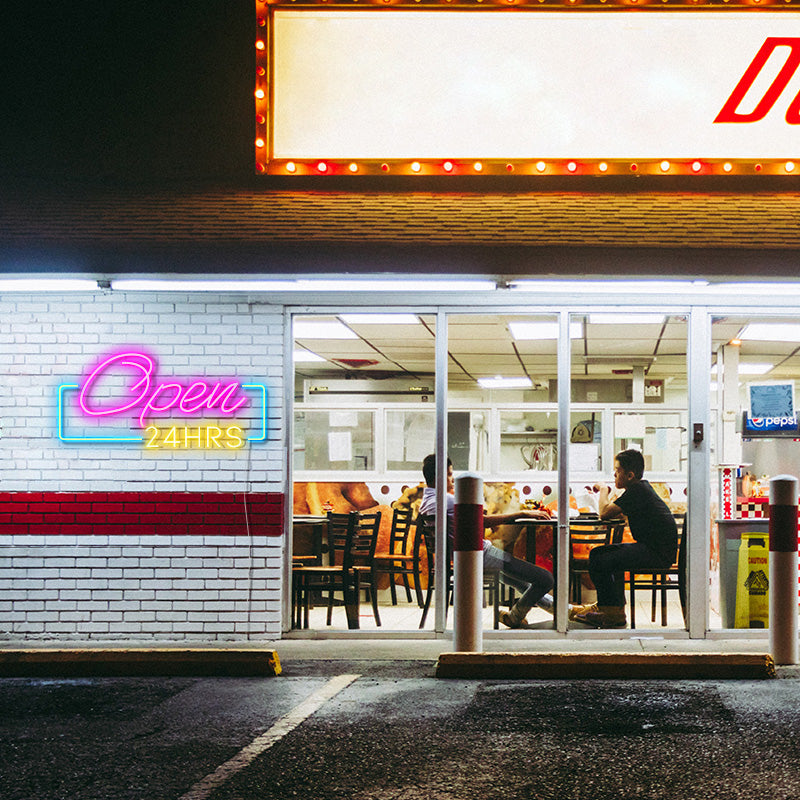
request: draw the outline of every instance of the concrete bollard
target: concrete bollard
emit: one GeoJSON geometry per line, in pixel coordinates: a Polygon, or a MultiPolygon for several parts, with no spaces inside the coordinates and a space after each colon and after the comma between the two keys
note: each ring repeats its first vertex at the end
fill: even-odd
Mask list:
{"type": "Polygon", "coordinates": [[[454,541],[453,564],[454,598],[454,651],[459,652],[482,652],[483,538],[483,481],[479,476],[466,472],[455,479],[454,506],[454,541]]]}
{"type": "Polygon", "coordinates": [[[796,477],[781,475],[770,479],[769,520],[769,632],[771,653],[776,664],[783,665],[798,664],[798,483],[796,477]]]}

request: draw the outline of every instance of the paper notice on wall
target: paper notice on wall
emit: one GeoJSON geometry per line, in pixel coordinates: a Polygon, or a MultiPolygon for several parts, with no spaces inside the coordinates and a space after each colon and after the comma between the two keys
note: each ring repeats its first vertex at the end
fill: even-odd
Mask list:
{"type": "Polygon", "coordinates": [[[569,446],[569,466],[571,471],[588,471],[593,472],[598,470],[598,445],[593,443],[571,443],[569,446]]]}
{"type": "Polygon", "coordinates": [[[632,439],[640,439],[644,438],[646,429],[645,418],[643,415],[626,414],[619,414],[614,417],[615,435],[616,438],[632,439]]]}
{"type": "Polygon", "coordinates": [[[397,412],[387,415],[386,444],[387,460],[397,462],[404,460],[405,445],[404,428],[404,419],[405,415],[401,412],[397,412]]]}
{"type": "Polygon", "coordinates": [[[681,443],[681,428],[667,428],[666,443],[666,449],[671,452],[676,453],[680,453],[681,443]]]}
{"type": "Polygon", "coordinates": [[[329,415],[329,423],[331,428],[344,427],[354,428],[358,427],[358,414],[354,411],[331,411],[329,415]]]}
{"type": "Polygon", "coordinates": [[[352,460],[352,437],[349,431],[333,431],[328,433],[329,461],[343,461],[348,462],[352,460]]]}
{"type": "Polygon", "coordinates": [[[433,451],[433,443],[436,437],[435,416],[431,414],[417,414],[411,421],[406,432],[406,461],[421,464],[424,458],[433,451]]]}

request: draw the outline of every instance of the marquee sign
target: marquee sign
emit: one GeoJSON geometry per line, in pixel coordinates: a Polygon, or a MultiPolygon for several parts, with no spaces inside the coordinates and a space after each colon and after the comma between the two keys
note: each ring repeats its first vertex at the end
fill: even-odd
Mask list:
{"type": "Polygon", "coordinates": [[[331,8],[319,5],[301,8],[258,2],[256,102],[256,166],[260,172],[285,175],[379,174],[800,174],[800,15],[792,9],[612,9],[460,8],[331,8]]]}
{"type": "Polygon", "coordinates": [[[137,350],[127,350],[103,356],[79,383],[58,386],[58,438],[65,442],[137,443],[150,450],[178,449],[238,450],[248,443],[267,440],[267,391],[264,385],[228,380],[160,378],[156,358],[137,350]]]}

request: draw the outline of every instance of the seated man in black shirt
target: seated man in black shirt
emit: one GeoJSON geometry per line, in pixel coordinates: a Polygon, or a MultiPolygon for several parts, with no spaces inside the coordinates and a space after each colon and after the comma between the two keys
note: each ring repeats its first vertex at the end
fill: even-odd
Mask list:
{"type": "Polygon", "coordinates": [[[625,571],[655,571],[668,568],[674,563],[677,547],[677,530],[673,515],[666,503],[658,496],[648,481],[643,479],[644,461],[641,451],[629,449],[619,453],[615,460],[615,487],[624,491],[611,502],[609,498],[610,486],[598,484],[593,488],[599,492],[599,512],[602,520],[626,515],[634,543],[614,544],[596,547],[589,553],[589,573],[597,591],[597,603],[587,606],[576,606],[568,612],[571,619],[600,628],[623,628],[627,623],[625,612],[625,571]]]}

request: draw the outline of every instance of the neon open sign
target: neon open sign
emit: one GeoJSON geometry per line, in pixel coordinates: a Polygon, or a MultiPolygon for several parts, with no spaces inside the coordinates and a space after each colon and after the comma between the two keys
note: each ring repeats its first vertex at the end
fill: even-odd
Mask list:
{"type": "Polygon", "coordinates": [[[64,442],[144,442],[148,449],[173,448],[238,449],[246,442],[266,440],[266,387],[260,384],[241,383],[237,381],[209,381],[198,378],[186,380],[171,379],[163,381],[158,378],[156,359],[142,352],[126,351],[104,357],[80,384],[64,384],[58,387],[58,436],[64,442]],[[86,419],[128,420],[142,430],[141,434],[96,434],[72,435],[66,432],[66,397],[71,392],[78,392],[75,400],[77,411],[86,419]],[[235,422],[237,417],[252,405],[254,392],[260,403],[259,419],[261,431],[245,437],[243,428],[235,422]],[[191,419],[211,412],[227,421],[216,425],[204,422],[195,426],[188,424],[191,419]],[[171,419],[177,415],[187,424],[165,426],[162,414],[171,419]]]}

